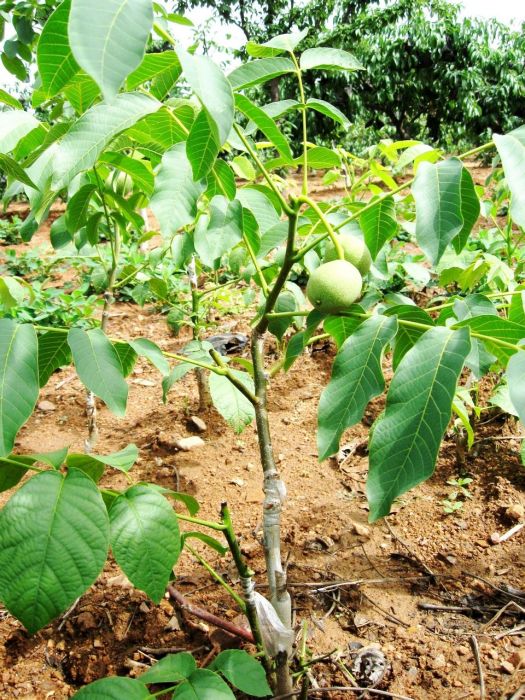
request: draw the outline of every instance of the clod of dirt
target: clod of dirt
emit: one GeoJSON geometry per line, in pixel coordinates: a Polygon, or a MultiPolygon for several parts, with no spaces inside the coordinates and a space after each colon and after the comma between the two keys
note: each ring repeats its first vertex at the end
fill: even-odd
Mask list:
{"type": "Polygon", "coordinates": [[[91,612],[86,611],[79,614],[76,619],[76,624],[81,630],[86,631],[93,629],[96,629],[98,625],[94,616],[91,612]]]}
{"type": "Polygon", "coordinates": [[[175,441],[175,447],[182,451],[189,451],[196,448],[206,445],[203,439],[197,436],[189,436],[191,437],[180,438],[175,441]]]}
{"type": "Polygon", "coordinates": [[[512,654],[508,661],[517,669],[521,669],[525,668],[525,648],[517,651],[512,654]]]}
{"type": "Polygon", "coordinates": [[[511,505],[505,510],[505,515],[509,520],[517,522],[521,522],[525,520],[525,508],[522,504],[516,503],[511,505]]]}

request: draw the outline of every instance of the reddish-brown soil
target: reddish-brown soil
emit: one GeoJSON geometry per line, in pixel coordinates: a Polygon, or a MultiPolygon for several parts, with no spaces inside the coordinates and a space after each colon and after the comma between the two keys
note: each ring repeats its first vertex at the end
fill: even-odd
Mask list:
{"type": "MultiPolygon", "coordinates": [[[[416,700],[457,700],[480,697],[480,676],[471,641],[478,641],[486,698],[508,700],[525,682],[525,654],[524,529],[503,543],[491,545],[490,535],[504,532],[515,524],[506,512],[509,506],[525,506],[525,473],[519,461],[519,439],[497,440],[518,433],[513,420],[494,416],[478,427],[474,449],[468,455],[459,454],[452,433],[443,443],[434,477],[403,497],[388,520],[368,525],[365,492],[368,428],[383,406],[381,400],[374,401],[362,422],[346,433],[342,442],[351,447],[346,459],[318,464],[315,438],[317,400],[329,377],[335,350],[330,346],[316,347],[272,383],[270,413],[275,453],[289,492],[283,519],[283,541],[298,625],[307,620],[310,646],[316,657],[336,652],[312,667],[312,677],[317,686],[351,685],[345,674],[359,645],[380,647],[388,662],[388,671],[378,688],[416,700]],[[444,515],[442,501],[454,489],[445,482],[467,472],[472,478],[471,497],[455,515],[444,515]],[[325,593],[315,589],[336,581],[342,584],[325,593]],[[422,603],[440,608],[422,610],[422,603]]],[[[195,650],[200,662],[231,641],[194,618],[178,621],[168,600],[155,607],[142,593],[133,589],[111,560],[100,577],[69,614],[31,637],[7,611],[0,610],[0,698],[68,698],[83,684],[111,674],[136,674],[168,648],[195,650]]],[[[117,419],[100,404],[98,452],[112,452],[134,441],[141,451],[132,476],[190,493],[200,501],[202,518],[216,519],[221,501],[229,502],[244,551],[264,594],[264,561],[260,544],[261,476],[254,426],[236,436],[213,411],[199,414],[196,380],[191,374],[174,387],[165,406],[161,399],[161,377],[155,369],[140,359],[130,379],[129,409],[125,419],[117,419]],[[177,452],[174,442],[189,433],[188,418],[198,414],[206,421],[205,446],[189,452],[177,452]]],[[[19,434],[16,449],[21,452],[54,450],[65,445],[81,452],[86,432],[83,387],[70,368],[55,373],[40,396],[53,404],[54,411],[37,411],[19,434]]],[[[162,316],[151,310],[119,303],[112,309],[111,336],[124,338],[149,337],[167,351],[178,351],[190,336],[171,337],[162,316]]],[[[227,620],[236,619],[235,605],[185,553],[176,568],[179,589],[189,600],[227,620]]],[[[207,553],[210,560],[234,585],[238,580],[229,558],[207,553]]],[[[229,332],[247,332],[247,319],[223,315],[219,328],[229,332]]],[[[124,475],[110,470],[103,483],[114,488],[126,487],[124,475]]],[[[340,699],[359,696],[348,692],[332,692],[320,697],[340,699]]],[[[10,496],[2,493],[1,504],[10,496]]]]}

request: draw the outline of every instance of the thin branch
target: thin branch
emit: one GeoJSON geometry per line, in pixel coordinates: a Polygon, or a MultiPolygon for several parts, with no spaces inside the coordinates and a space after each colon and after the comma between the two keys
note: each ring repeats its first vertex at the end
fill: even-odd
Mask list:
{"type": "Polygon", "coordinates": [[[228,632],[229,633],[253,644],[254,640],[252,633],[248,630],[216,616],[208,611],[198,607],[188,602],[184,596],[176,590],[174,586],[170,584],[167,588],[168,593],[171,601],[183,610],[196,617],[204,621],[228,632]]]}

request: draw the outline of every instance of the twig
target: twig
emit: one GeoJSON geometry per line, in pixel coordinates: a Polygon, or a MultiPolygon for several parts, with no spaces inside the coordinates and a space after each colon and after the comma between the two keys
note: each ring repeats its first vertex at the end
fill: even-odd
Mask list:
{"type": "MultiPolygon", "coordinates": [[[[495,606],[453,606],[437,605],[426,603],[418,603],[418,608],[423,610],[439,612],[447,612],[470,613],[497,612],[499,611],[498,615],[503,613],[504,609],[502,610],[495,606]]],[[[509,603],[504,607],[506,608],[511,603],[509,603]]]]}
{"type": "MultiPolygon", "coordinates": [[[[389,698],[396,700],[414,700],[410,697],[376,689],[364,687],[338,686],[333,686],[331,687],[325,687],[317,689],[310,689],[308,692],[308,696],[327,692],[366,692],[389,698]]],[[[298,691],[294,691],[283,695],[274,696],[271,700],[286,700],[295,696],[298,691]]]]}
{"type": "Polygon", "coordinates": [[[211,613],[188,602],[184,596],[180,593],[170,584],[167,589],[172,602],[176,603],[181,609],[198,618],[228,632],[233,635],[241,638],[253,644],[254,640],[252,632],[220,618],[211,613]]]}
{"type": "Polygon", "coordinates": [[[485,684],[483,670],[480,657],[479,651],[479,647],[477,639],[473,634],[470,638],[470,642],[473,653],[476,663],[478,673],[479,677],[479,694],[480,700],[482,700],[486,697],[485,692],[485,684]]]}
{"type": "MultiPolygon", "coordinates": [[[[313,592],[329,592],[340,588],[365,585],[375,585],[388,584],[397,582],[414,581],[427,581],[428,577],[433,579],[434,575],[427,576],[395,577],[386,577],[374,579],[363,579],[315,582],[290,582],[286,585],[290,587],[301,588],[308,588],[313,589],[313,592]]],[[[265,588],[267,584],[257,584],[257,588],[265,588]]]]}
{"type": "Polygon", "coordinates": [[[391,534],[409,553],[421,566],[426,572],[429,576],[434,577],[434,572],[422,561],[420,557],[415,554],[409,545],[402,539],[401,539],[393,529],[388,520],[385,516],[384,521],[388,529],[391,534]]]}
{"type": "Polygon", "coordinates": [[[461,572],[465,576],[476,579],[484,583],[489,586],[493,589],[507,596],[507,597],[519,600],[521,602],[525,603],[525,595],[515,594],[497,586],[489,580],[478,575],[465,571],[461,572]]]}
{"type": "Polygon", "coordinates": [[[493,533],[490,538],[492,544],[498,544],[503,542],[507,540],[515,534],[525,527],[525,523],[519,523],[511,528],[506,532],[502,536],[497,533],[493,533]]]}
{"type": "MultiPolygon", "coordinates": [[[[145,646],[142,646],[137,649],[140,652],[157,656],[179,653],[187,650],[186,647],[159,647],[157,648],[145,646]]],[[[200,646],[199,650],[203,648],[200,646]]],[[[192,650],[192,654],[195,650],[192,650]]]]}
{"type": "Polygon", "coordinates": [[[76,608],[81,598],[80,597],[75,600],[75,601],[70,607],[63,615],[60,623],[58,626],[57,630],[60,631],[63,627],[67,620],[74,611],[76,608]]]}
{"type": "Polygon", "coordinates": [[[377,609],[388,618],[393,621],[407,628],[411,626],[410,625],[394,615],[385,610],[374,601],[365,593],[361,590],[361,595],[373,606],[377,609]]]}
{"type": "Polygon", "coordinates": [[[518,689],[509,699],[510,700],[521,700],[524,696],[525,698],[525,684],[522,684],[518,689]]]}
{"type": "Polygon", "coordinates": [[[508,608],[512,606],[517,608],[518,613],[525,614],[525,609],[520,606],[514,601],[510,601],[498,611],[483,627],[483,632],[485,631],[504,614],[505,614],[508,608]]]}

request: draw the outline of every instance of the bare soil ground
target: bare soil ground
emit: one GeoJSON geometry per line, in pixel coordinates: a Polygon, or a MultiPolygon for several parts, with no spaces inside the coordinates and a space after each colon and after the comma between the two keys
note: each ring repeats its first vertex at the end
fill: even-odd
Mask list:
{"type": "MultiPolygon", "coordinates": [[[[331,657],[311,667],[318,686],[351,685],[344,672],[360,645],[379,647],[388,661],[388,670],[378,688],[416,700],[458,700],[480,697],[480,673],[471,642],[476,637],[487,699],[509,700],[525,683],[524,569],[524,530],[500,544],[491,545],[490,536],[513,526],[512,511],[525,505],[525,473],[519,461],[517,428],[512,419],[493,415],[477,428],[475,448],[465,457],[458,449],[452,434],[444,442],[434,477],[404,497],[386,522],[368,525],[364,488],[367,466],[367,439],[370,425],[382,408],[382,400],[373,401],[362,422],[343,436],[349,452],[343,460],[319,464],[315,440],[317,401],[328,379],[335,351],[331,345],[316,346],[285,374],[278,375],[271,389],[270,414],[275,450],[288,490],[284,521],[284,543],[297,621],[309,620],[310,646],[317,657],[339,650],[339,664],[331,657]],[[457,514],[445,516],[441,502],[452,489],[445,481],[465,473],[472,475],[471,497],[457,514]],[[342,584],[327,592],[316,590],[337,581],[342,584]]],[[[167,599],[155,607],[144,594],[133,589],[111,560],[100,577],[70,613],[31,638],[16,619],[0,608],[0,698],[42,699],[70,697],[81,685],[111,674],[136,674],[169,648],[194,650],[201,662],[222,647],[238,643],[189,616],[180,623],[167,599]]],[[[102,404],[99,411],[100,453],[111,452],[135,441],[141,452],[133,477],[188,492],[200,501],[202,518],[216,519],[221,501],[229,502],[243,547],[264,594],[265,568],[260,542],[261,478],[255,429],[251,426],[237,437],[213,411],[199,415],[196,380],[191,374],[173,388],[166,406],[161,403],[161,375],[140,359],[130,379],[129,409],[125,419],[116,419],[102,404]],[[176,439],[191,434],[187,419],[195,414],[206,420],[205,445],[188,453],[175,450],[176,439]]],[[[21,452],[54,450],[65,445],[81,452],[86,432],[83,388],[71,368],[55,373],[41,395],[54,409],[37,411],[20,433],[16,449],[21,452]]],[[[124,338],[149,337],[167,351],[178,351],[190,336],[171,337],[163,318],[151,309],[118,303],[113,308],[111,336],[124,338]]],[[[178,589],[191,601],[225,619],[237,619],[233,603],[185,553],[176,568],[178,589]]],[[[229,559],[207,554],[214,565],[235,584],[237,578],[229,559]]],[[[247,332],[247,319],[223,316],[223,331],[247,332]]],[[[126,486],[122,473],[107,474],[104,484],[118,489],[126,486]]],[[[340,699],[355,695],[332,691],[318,697],[340,699]]],[[[10,496],[2,493],[0,505],[10,496]]]]}

